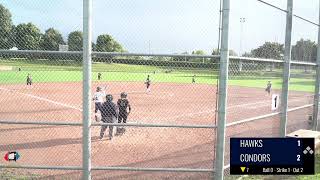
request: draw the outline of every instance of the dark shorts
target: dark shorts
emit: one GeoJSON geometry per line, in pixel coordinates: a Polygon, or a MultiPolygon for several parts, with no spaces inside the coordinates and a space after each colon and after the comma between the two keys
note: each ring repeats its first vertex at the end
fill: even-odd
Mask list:
{"type": "Polygon", "coordinates": [[[270,93],[271,89],[272,88],[268,87],[264,90],[270,93]]]}
{"type": "Polygon", "coordinates": [[[118,123],[123,123],[121,122],[126,123],[127,117],[128,117],[128,113],[124,112],[119,112],[118,123]]]}
{"type": "Polygon", "coordinates": [[[147,84],[146,87],[149,88],[150,86],[150,84],[147,84]]]}
{"type": "Polygon", "coordinates": [[[97,113],[100,108],[101,110],[102,104],[101,102],[100,102],[96,102],[95,105],[95,113],[97,113]]]}

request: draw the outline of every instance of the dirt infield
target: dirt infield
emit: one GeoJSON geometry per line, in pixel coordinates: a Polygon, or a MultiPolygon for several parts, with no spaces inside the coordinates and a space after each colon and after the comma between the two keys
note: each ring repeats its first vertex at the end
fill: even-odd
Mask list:
{"type": "MultiPolygon", "coordinates": [[[[98,140],[100,127],[92,127],[92,166],[121,166],[144,167],[212,168],[214,158],[215,130],[203,129],[155,128],[138,128],[128,127],[126,133],[111,140],[98,140]]],[[[92,93],[97,85],[108,85],[107,91],[113,94],[116,100],[119,96],[120,92],[124,91],[128,92],[132,110],[128,122],[134,122],[169,124],[182,124],[215,125],[216,87],[212,85],[160,83],[152,85],[152,94],[146,94],[144,84],[136,82],[99,82],[92,85],[92,93]]],[[[82,160],[82,127],[57,126],[20,125],[0,125],[0,157],[9,151],[18,151],[22,157],[16,162],[7,162],[1,157],[0,164],[38,165],[53,166],[81,166],[82,160]]],[[[82,122],[82,113],[82,85],[78,83],[36,83],[31,89],[21,84],[0,85],[0,120],[44,121],[57,122],[82,122]]],[[[228,123],[265,114],[271,113],[271,97],[262,89],[253,88],[235,87],[230,86],[228,100],[228,123]]],[[[183,178],[197,178],[206,179],[211,177],[210,173],[162,173],[115,171],[93,171],[93,179],[159,179],[176,177],[183,178]]],[[[279,116],[275,116],[256,122],[252,122],[228,128],[226,136],[276,136],[278,131],[279,116]]],[[[54,178],[58,179],[71,178],[80,178],[81,172],[75,171],[28,170],[30,172],[39,175],[43,178],[54,178]]],[[[289,131],[307,126],[307,115],[310,109],[289,113],[289,131]]],[[[289,103],[290,108],[312,103],[308,94],[299,92],[291,92],[289,103]]],[[[20,173],[25,173],[27,170],[19,170],[20,173]]]]}

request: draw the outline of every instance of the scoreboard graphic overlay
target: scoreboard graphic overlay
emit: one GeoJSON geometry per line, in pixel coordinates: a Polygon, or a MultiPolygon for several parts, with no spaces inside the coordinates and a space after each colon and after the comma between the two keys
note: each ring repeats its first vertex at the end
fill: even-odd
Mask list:
{"type": "Polygon", "coordinates": [[[310,175],[315,173],[315,151],[314,138],[230,138],[230,175],[242,175],[244,174],[259,175],[310,175]]]}

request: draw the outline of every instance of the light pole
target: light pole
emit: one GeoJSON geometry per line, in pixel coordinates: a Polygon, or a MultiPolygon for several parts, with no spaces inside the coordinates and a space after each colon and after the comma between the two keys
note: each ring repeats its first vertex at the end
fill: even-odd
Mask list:
{"type": "MultiPolygon", "coordinates": [[[[244,22],[245,24],[246,19],[243,17],[241,17],[240,20],[241,27],[240,32],[240,43],[239,56],[243,55],[242,54],[242,41],[243,27],[244,22]]],[[[242,62],[240,59],[239,64],[239,70],[241,73],[242,69],[242,62]]]]}
{"type": "Polygon", "coordinates": [[[240,19],[241,28],[240,31],[240,45],[239,56],[241,56],[242,52],[242,41],[243,27],[244,22],[245,24],[246,19],[242,17],[240,19]]]}

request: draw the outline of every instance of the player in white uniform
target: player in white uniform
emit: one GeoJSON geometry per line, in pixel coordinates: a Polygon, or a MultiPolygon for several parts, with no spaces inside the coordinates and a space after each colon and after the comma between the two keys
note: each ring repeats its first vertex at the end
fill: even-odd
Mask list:
{"type": "Polygon", "coordinates": [[[95,103],[95,120],[98,121],[97,113],[99,109],[99,107],[100,109],[104,101],[104,97],[106,96],[106,91],[105,93],[106,88],[106,86],[104,90],[103,91],[101,87],[97,87],[97,89],[94,95],[93,100],[95,103]]]}

